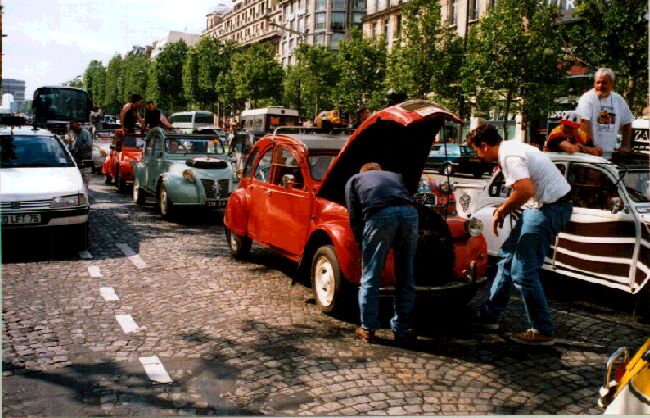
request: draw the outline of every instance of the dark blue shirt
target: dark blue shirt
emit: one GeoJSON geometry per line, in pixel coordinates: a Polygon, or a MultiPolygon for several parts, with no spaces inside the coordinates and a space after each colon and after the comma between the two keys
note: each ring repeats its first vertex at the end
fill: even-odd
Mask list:
{"type": "Polygon", "coordinates": [[[364,222],[375,212],[385,207],[412,204],[414,203],[413,198],[404,185],[401,175],[393,172],[380,170],[372,170],[357,174],[350,178],[346,184],[345,189],[345,194],[346,204],[349,214],[350,224],[358,243],[361,243],[364,222]]]}

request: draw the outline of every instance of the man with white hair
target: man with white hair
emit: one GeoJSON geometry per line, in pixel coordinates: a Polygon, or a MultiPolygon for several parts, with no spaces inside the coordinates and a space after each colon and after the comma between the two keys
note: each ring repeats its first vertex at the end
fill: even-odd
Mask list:
{"type": "Polygon", "coordinates": [[[611,158],[612,153],[615,149],[618,131],[622,128],[622,141],[619,151],[626,152],[631,152],[632,130],[632,124],[634,117],[624,99],[618,94],[612,91],[616,77],[610,68],[601,68],[596,71],[594,82],[594,88],[585,93],[579,100],[577,110],[581,118],[580,129],[586,133],[587,140],[591,140],[597,146],[602,148],[604,158],[611,158]]]}

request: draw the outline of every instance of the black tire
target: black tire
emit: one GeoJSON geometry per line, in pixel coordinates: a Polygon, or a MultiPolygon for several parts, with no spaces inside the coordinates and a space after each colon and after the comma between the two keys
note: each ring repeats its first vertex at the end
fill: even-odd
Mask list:
{"type": "Polygon", "coordinates": [[[145,204],[146,200],[146,193],[144,189],[140,188],[136,181],[134,179],[132,194],[133,192],[133,199],[136,204],[137,205],[142,206],[145,204]]]}
{"type": "Polygon", "coordinates": [[[74,241],[74,248],[78,251],[84,251],[88,249],[89,237],[89,229],[87,221],[86,223],[74,226],[72,233],[72,237],[74,241]]]}
{"type": "Polygon", "coordinates": [[[226,237],[230,251],[231,255],[236,259],[242,259],[246,257],[250,252],[252,241],[249,237],[239,235],[224,227],[226,237]]]}
{"type": "Polygon", "coordinates": [[[120,178],[118,182],[116,179],[116,183],[118,187],[119,192],[124,193],[126,193],[128,190],[128,186],[125,179],[120,178]]]}
{"type": "Polygon", "coordinates": [[[158,208],[161,215],[163,219],[169,219],[173,216],[174,212],[174,208],[173,203],[169,198],[164,183],[160,188],[158,196],[158,208]]]}
{"type": "Polygon", "coordinates": [[[447,163],[447,164],[444,165],[442,170],[442,174],[451,176],[454,172],[454,169],[452,164],[447,163]]]}
{"type": "Polygon", "coordinates": [[[343,289],[343,285],[344,279],[341,272],[339,263],[333,245],[326,245],[319,248],[313,255],[310,273],[312,290],[315,300],[323,313],[332,314],[342,311],[343,289]]]}
{"type": "Polygon", "coordinates": [[[112,178],[110,174],[105,174],[105,184],[109,185],[112,184],[112,178]]]}
{"type": "Polygon", "coordinates": [[[650,324],[650,284],[646,284],[636,296],[635,305],[633,312],[633,316],[638,322],[646,324],[650,324]]]}
{"type": "Polygon", "coordinates": [[[479,179],[477,178],[482,178],[482,177],[484,173],[483,171],[481,171],[473,173],[473,177],[479,179]]]}

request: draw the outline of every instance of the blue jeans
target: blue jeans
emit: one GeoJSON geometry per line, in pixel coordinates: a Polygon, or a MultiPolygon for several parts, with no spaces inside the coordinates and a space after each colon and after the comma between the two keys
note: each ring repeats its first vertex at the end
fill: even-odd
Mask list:
{"type": "Polygon", "coordinates": [[[395,282],[395,299],[394,304],[395,314],[390,323],[391,328],[396,335],[403,337],[409,328],[415,299],[415,285],[413,273],[413,264],[416,251],[418,236],[418,217],[417,210],[410,206],[390,206],[373,213],[365,222],[363,231],[362,246],[362,258],[363,268],[359,293],[358,297],[361,315],[361,324],[364,329],[373,330],[379,328],[378,311],[380,286],[385,263],[391,246],[394,252],[395,282]]]}
{"type": "Polygon", "coordinates": [[[569,221],[572,213],[572,204],[568,201],[543,206],[541,209],[525,209],[521,217],[500,250],[497,272],[489,292],[488,298],[482,307],[481,314],[482,320],[486,322],[497,322],[508,304],[512,283],[520,291],[524,306],[531,328],[537,329],[541,334],[550,336],[554,335],[554,327],[540,279],[539,272],[550,247],[558,233],[569,221]]]}

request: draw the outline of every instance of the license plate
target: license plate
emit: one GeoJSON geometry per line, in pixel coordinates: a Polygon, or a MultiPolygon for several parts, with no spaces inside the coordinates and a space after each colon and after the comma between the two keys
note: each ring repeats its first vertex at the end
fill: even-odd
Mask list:
{"type": "Polygon", "coordinates": [[[41,223],[41,214],[9,214],[7,215],[2,215],[2,224],[5,225],[31,224],[37,224],[41,223]]]}
{"type": "Polygon", "coordinates": [[[207,201],[206,204],[208,207],[212,207],[223,208],[226,206],[226,202],[225,200],[221,200],[219,201],[207,201]]]}

